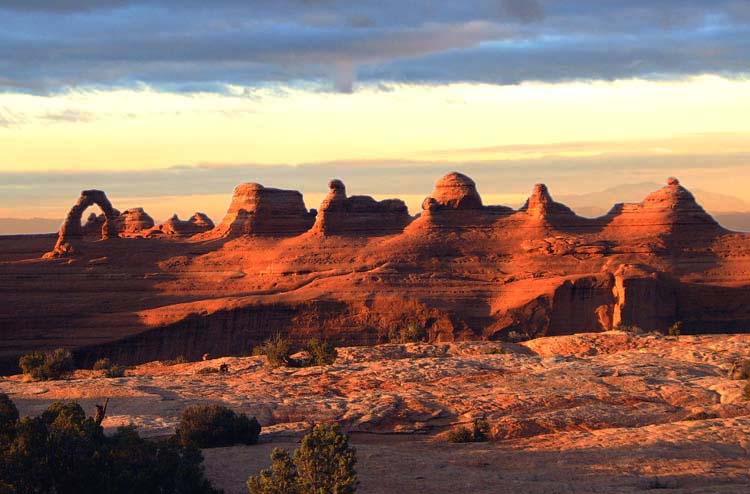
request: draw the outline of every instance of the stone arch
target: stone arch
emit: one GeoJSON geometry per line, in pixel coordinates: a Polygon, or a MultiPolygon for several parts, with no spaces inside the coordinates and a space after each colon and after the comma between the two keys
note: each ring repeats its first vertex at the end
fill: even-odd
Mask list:
{"type": "Polygon", "coordinates": [[[97,205],[100,207],[105,216],[105,220],[102,226],[101,239],[113,238],[118,236],[115,222],[118,214],[111,204],[105,193],[99,190],[83,190],[79,198],[69,211],[61,228],[58,235],[58,239],[52,254],[58,256],[76,253],[76,244],[83,238],[83,232],[81,223],[83,214],[90,206],[97,205]]]}

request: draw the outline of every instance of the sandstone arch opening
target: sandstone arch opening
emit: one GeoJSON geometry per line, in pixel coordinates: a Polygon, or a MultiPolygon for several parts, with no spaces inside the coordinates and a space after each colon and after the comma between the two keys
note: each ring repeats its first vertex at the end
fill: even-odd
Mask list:
{"type": "Polygon", "coordinates": [[[77,253],[78,246],[84,235],[82,224],[83,213],[90,207],[96,205],[104,212],[105,219],[101,231],[101,239],[113,238],[118,236],[115,222],[118,214],[104,192],[99,190],[83,190],[79,198],[69,211],[60,229],[54,250],[50,254],[54,256],[62,256],[77,253]]]}

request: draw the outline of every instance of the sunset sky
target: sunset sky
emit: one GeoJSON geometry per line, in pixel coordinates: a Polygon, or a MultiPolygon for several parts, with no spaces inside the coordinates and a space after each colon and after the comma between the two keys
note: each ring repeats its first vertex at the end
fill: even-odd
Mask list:
{"type": "Polygon", "coordinates": [[[304,191],[307,207],[317,207],[330,177],[343,179],[350,193],[402,197],[415,210],[441,173],[456,169],[474,177],[485,200],[517,206],[535,182],[546,181],[554,195],[585,194],[624,184],[662,181],[673,174],[689,187],[750,201],[750,3],[745,0],[468,0],[460,2],[369,0],[213,0],[0,0],[0,218],[62,218],[82,188],[103,188],[119,210],[142,205],[157,220],[201,210],[219,221],[235,184],[252,181],[304,191]]]}

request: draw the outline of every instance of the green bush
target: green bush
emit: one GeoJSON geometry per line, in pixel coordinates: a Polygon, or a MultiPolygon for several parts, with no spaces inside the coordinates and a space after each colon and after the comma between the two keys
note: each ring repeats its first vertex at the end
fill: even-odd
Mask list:
{"type": "Polygon", "coordinates": [[[13,401],[9,398],[7,394],[0,393],[0,438],[5,437],[10,434],[11,434],[19,417],[19,413],[13,401]]]}
{"type": "MultiPolygon", "coordinates": [[[[99,494],[104,492],[114,494],[140,493],[145,494],[211,494],[218,493],[205,478],[200,451],[182,446],[174,440],[156,442],[143,440],[133,428],[121,428],[111,437],[105,436],[101,427],[88,417],[77,403],[54,403],[40,416],[15,420],[8,435],[0,436],[0,492],[16,493],[99,494]]],[[[8,397],[0,394],[0,403],[8,407],[8,397]]]]}
{"type": "Polygon", "coordinates": [[[127,367],[115,364],[113,364],[107,369],[106,369],[104,374],[106,378],[113,378],[124,377],[127,367]]]}
{"type": "Polygon", "coordinates": [[[523,334],[517,331],[512,330],[505,335],[504,339],[509,342],[516,343],[520,342],[527,341],[532,337],[527,334],[523,334]]]}
{"type": "Polygon", "coordinates": [[[448,442],[457,443],[465,443],[474,442],[473,437],[472,430],[465,426],[458,426],[448,432],[447,438],[448,442]]]}
{"type": "Polygon", "coordinates": [[[330,343],[312,338],[307,344],[306,349],[310,355],[311,361],[311,365],[330,365],[334,363],[338,355],[336,348],[330,343]]]}
{"type": "Polygon", "coordinates": [[[275,449],[271,456],[272,464],[270,468],[263,470],[256,476],[248,478],[247,487],[250,494],[355,494],[358,483],[355,467],[356,463],[356,450],[348,445],[348,436],[342,433],[337,426],[318,425],[303,438],[301,446],[296,450],[292,459],[286,451],[275,449]]]}
{"type": "Polygon", "coordinates": [[[419,324],[413,322],[402,328],[395,328],[390,331],[388,337],[389,342],[402,344],[423,342],[423,341],[427,340],[428,336],[427,330],[419,324]]]}
{"type": "Polygon", "coordinates": [[[484,349],[483,352],[486,355],[496,355],[505,354],[508,352],[502,347],[496,347],[492,346],[494,347],[489,347],[484,349]]]}
{"type": "Polygon", "coordinates": [[[246,485],[250,494],[301,494],[296,467],[293,462],[288,452],[279,448],[275,448],[271,454],[271,459],[272,463],[270,467],[261,471],[257,476],[251,476],[248,480],[246,485]]]}
{"type": "Polygon", "coordinates": [[[50,352],[35,352],[22,356],[19,360],[19,366],[24,374],[30,376],[36,380],[51,380],[60,379],[70,374],[75,368],[72,353],[68,350],[59,348],[50,352]]]}
{"type": "Polygon", "coordinates": [[[162,364],[170,366],[188,363],[190,361],[183,355],[179,355],[174,359],[161,361],[162,364]]]}
{"type": "Polygon", "coordinates": [[[646,333],[646,331],[638,326],[632,325],[618,325],[615,329],[619,331],[627,332],[632,334],[641,335],[646,333]]]}
{"type": "Polygon", "coordinates": [[[680,336],[683,324],[681,321],[676,321],[668,330],[668,335],[671,336],[680,336]]]}
{"type": "Polygon", "coordinates": [[[180,421],[176,429],[176,433],[179,443],[185,446],[192,444],[201,448],[221,447],[236,444],[257,444],[261,429],[260,425],[255,417],[249,418],[244,414],[238,415],[229,408],[218,405],[197,405],[189,407],[183,411],[180,421]]]}
{"type": "Polygon", "coordinates": [[[215,367],[206,367],[199,369],[196,373],[199,375],[207,375],[212,374],[219,373],[219,369],[215,367]]]}
{"type": "Polygon", "coordinates": [[[270,365],[276,367],[288,364],[292,351],[292,346],[291,341],[287,338],[283,337],[280,333],[277,333],[267,340],[265,342],[260,348],[260,353],[266,356],[270,365]]]}
{"type": "Polygon", "coordinates": [[[459,426],[449,431],[447,438],[448,442],[457,443],[482,442],[489,440],[489,425],[484,419],[476,419],[471,429],[465,426],[459,426]]]}
{"type": "Polygon", "coordinates": [[[105,370],[109,369],[112,365],[110,359],[105,357],[106,358],[101,358],[96,361],[93,365],[93,370],[105,370]]]}
{"type": "Polygon", "coordinates": [[[745,359],[734,363],[731,368],[729,374],[732,379],[737,379],[741,380],[750,378],[750,359],[745,359]]]}

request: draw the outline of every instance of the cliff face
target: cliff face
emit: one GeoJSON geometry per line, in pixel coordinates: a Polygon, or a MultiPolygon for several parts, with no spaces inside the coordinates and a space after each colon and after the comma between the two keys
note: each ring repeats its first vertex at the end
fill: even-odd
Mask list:
{"type": "Polygon", "coordinates": [[[371,344],[412,323],[424,327],[432,340],[489,339],[605,331],[625,325],[664,331],[676,321],[683,321],[683,332],[750,331],[750,235],[729,232],[717,224],[675,178],[638,204],[618,205],[603,217],[588,220],[553,199],[545,185],[536,185],[528,201],[520,210],[484,204],[475,183],[466,176],[455,172],[440,178],[415,219],[400,200],[377,201],[366,196],[347,196],[343,182],[334,179],[318,212],[306,210],[301,193],[248,184],[238,185],[225,219],[217,227],[201,213],[186,221],[176,218],[150,229],[148,214],[137,208],[118,214],[101,191],[84,191],[61,230],[53,256],[21,260],[24,239],[8,239],[0,248],[0,273],[7,302],[0,311],[0,322],[16,331],[0,335],[0,367],[14,368],[19,353],[35,348],[73,346],[89,357],[114,352],[127,362],[213,352],[239,353],[279,330],[301,340],[314,336],[352,344],[371,344]],[[81,213],[95,203],[104,211],[86,235],[80,224],[81,213]]]}

